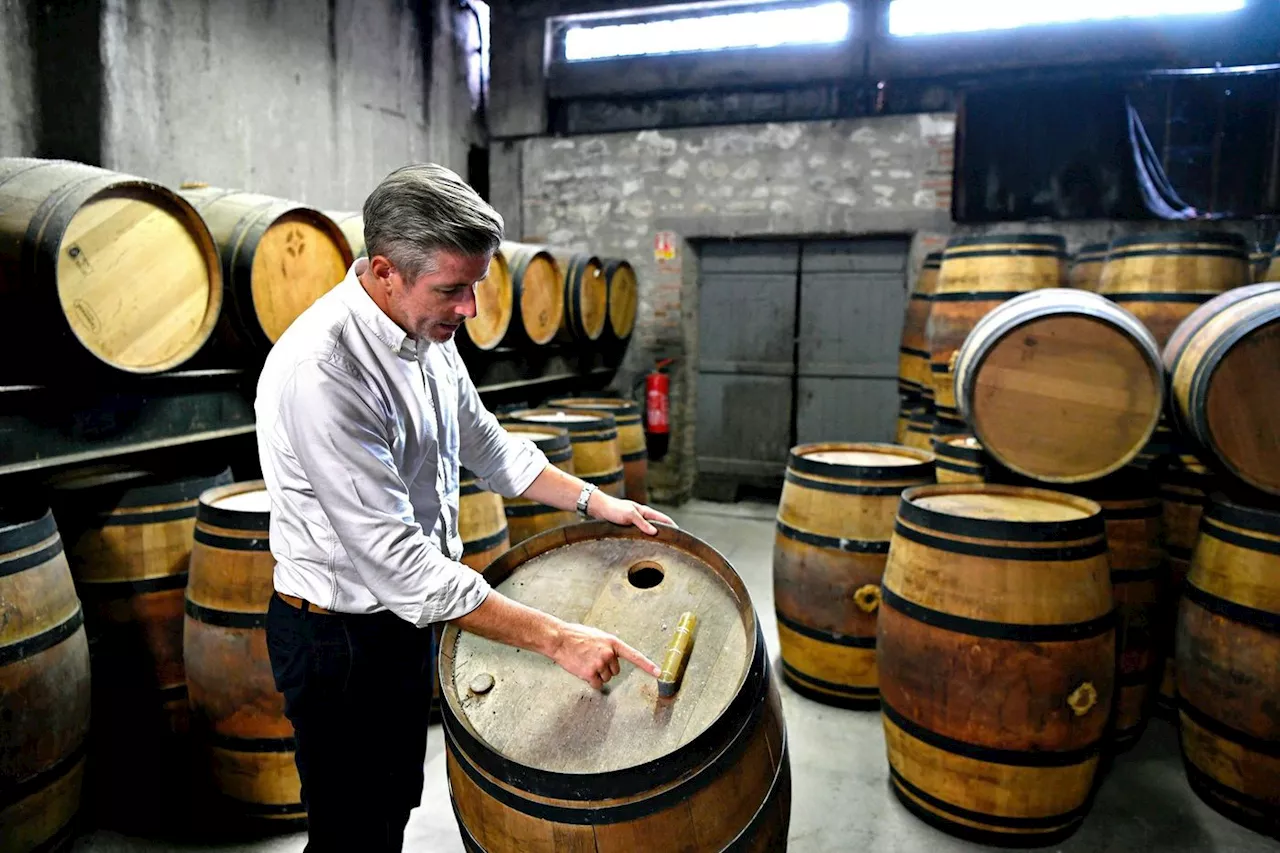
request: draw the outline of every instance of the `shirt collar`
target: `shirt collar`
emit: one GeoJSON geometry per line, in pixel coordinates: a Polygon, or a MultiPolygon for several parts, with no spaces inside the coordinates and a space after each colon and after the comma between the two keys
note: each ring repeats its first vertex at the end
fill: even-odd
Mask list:
{"type": "Polygon", "coordinates": [[[338,286],[341,297],[356,317],[370,329],[374,336],[398,356],[407,360],[417,360],[420,355],[425,355],[427,347],[409,335],[385,314],[365,290],[358,277],[367,268],[368,260],[360,257],[352,265],[343,281],[338,286]]]}

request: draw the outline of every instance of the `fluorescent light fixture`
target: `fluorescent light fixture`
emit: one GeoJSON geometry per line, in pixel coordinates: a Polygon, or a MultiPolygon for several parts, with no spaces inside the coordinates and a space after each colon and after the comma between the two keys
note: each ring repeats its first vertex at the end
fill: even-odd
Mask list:
{"type": "Polygon", "coordinates": [[[1226,13],[1243,9],[1247,0],[1038,0],[908,0],[892,0],[889,10],[889,31],[894,37],[1007,29],[1029,26],[1124,19],[1226,13]]]}
{"type": "Polygon", "coordinates": [[[848,38],[851,30],[851,8],[847,2],[825,2],[820,4],[747,12],[710,14],[637,23],[591,26],[573,26],[565,32],[564,51],[566,61],[578,61],[620,57],[745,48],[763,48],[791,45],[838,43],[848,38]]]}

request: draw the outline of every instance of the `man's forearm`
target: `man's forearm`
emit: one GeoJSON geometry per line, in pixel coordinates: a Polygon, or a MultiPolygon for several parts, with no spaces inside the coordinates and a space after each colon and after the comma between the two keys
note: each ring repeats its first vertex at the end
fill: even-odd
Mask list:
{"type": "Polygon", "coordinates": [[[549,464],[548,464],[520,497],[563,510],[574,511],[579,496],[586,482],[549,464]]]}
{"type": "Polygon", "coordinates": [[[514,646],[554,658],[564,624],[562,620],[506,597],[492,589],[481,604],[469,613],[451,621],[469,632],[506,645],[514,646]]]}

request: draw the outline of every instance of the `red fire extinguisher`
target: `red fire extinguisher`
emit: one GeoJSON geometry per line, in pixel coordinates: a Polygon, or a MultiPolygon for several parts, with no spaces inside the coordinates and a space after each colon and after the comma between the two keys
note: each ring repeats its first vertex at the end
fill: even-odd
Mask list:
{"type": "Polygon", "coordinates": [[[646,376],[645,385],[645,432],[647,449],[651,461],[661,461],[669,449],[670,425],[669,392],[670,388],[670,378],[666,370],[675,360],[671,358],[659,359],[655,364],[655,369],[646,376]]]}

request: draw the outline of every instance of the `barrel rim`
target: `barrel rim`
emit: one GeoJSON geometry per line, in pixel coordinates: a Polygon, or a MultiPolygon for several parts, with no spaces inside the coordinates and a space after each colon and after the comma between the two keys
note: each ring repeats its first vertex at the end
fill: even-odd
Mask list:
{"type": "Polygon", "coordinates": [[[736,599],[744,633],[755,647],[738,679],[732,698],[704,730],[669,754],[638,765],[597,773],[565,773],[533,767],[511,759],[491,746],[476,731],[461,709],[452,672],[446,671],[445,661],[452,661],[460,629],[450,622],[441,634],[436,665],[440,688],[442,716],[455,718],[466,737],[484,747],[485,755],[467,754],[478,762],[491,757],[509,773],[543,780],[567,799],[599,799],[598,789],[587,785],[594,777],[614,777],[624,773],[637,775],[644,791],[658,786],[671,756],[686,750],[692,752],[695,743],[703,740],[703,745],[731,740],[735,732],[730,730],[742,710],[738,703],[750,704],[753,682],[761,680],[760,690],[768,691],[769,663],[759,619],[743,580],[731,563],[710,544],[676,527],[654,522],[657,533],[651,536],[634,527],[620,527],[609,522],[587,521],[542,531],[519,542],[488,565],[481,573],[490,585],[495,588],[534,557],[584,541],[604,539],[628,539],[663,542],[686,551],[710,565],[736,599]]]}
{"type": "Polygon", "coordinates": [[[1230,289],[1216,295],[1201,304],[1183,319],[1173,331],[1163,350],[1162,359],[1171,383],[1179,361],[1194,338],[1210,321],[1223,311],[1257,297],[1280,290],[1280,282],[1260,282],[1230,289]]]}
{"type": "Polygon", "coordinates": [[[569,410],[575,409],[615,413],[615,420],[619,413],[623,416],[638,416],[640,412],[639,404],[632,400],[620,397],[557,397],[545,400],[544,407],[569,410]]]}
{"type": "Polygon", "coordinates": [[[570,433],[567,429],[547,423],[545,427],[531,423],[515,421],[499,422],[503,429],[510,434],[521,435],[534,443],[536,447],[544,452],[551,451],[560,451],[571,447],[570,433]],[[540,433],[540,437],[534,438],[530,434],[535,432],[540,433]]]}
{"type": "Polygon", "coordinates": [[[235,495],[256,491],[267,491],[265,480],[255,480],[235,482],[222,486],[211,488],[200,494],[197,509],[196,521],[233,530],[260,531],[269,530],[270,512],[255,512],[223,509],[213,505],[217,500],[235,495]]]}
{"type": "Polygon", "coordinates": [[[612,414],[598,410],[576,409],[564,409],[552,407],[531,407],[503,413],[500,419],[535,425],[541,424],[557,426],[566,430],[571,434],[576,433],[596,432],[604,430],[616,430],[616,420],[612,414]],[[523,418],[535,413],[540,414],[570,414],[592,417],[587,421],[550,421],[524,420],[523,418]]]}
{"type": "MultiPolygon", "coordinates": [[[[1054,248],[1065,256],[1066,252],[1066,240],[1062,235],[1024,232],[1014,232],[1016,233],[955,236],[948,239],[943,256],[947,250],[972,246],[1005,245],[1025,244],[1029,246],[1054,248]]],[[[1016,249],[1009,253],[1016,254],[1016,249]]]]}
{"type": "Polygon", "coordinates": [[[1118,248],[1140,245],[1155,244],[1196,243],[1210,245],[1238,247],[1247,259],[1247,242],[1243,236],[1235,232],[1229,231],[1199,230],[1170,230],[1118,236],[1111,239],[1108,244],[1108,251],[1118,248]]]}
{"type": "Polygon", "coordinates": [[[487,346],[475,340],[471,333],[472,322],[478,320],[479,315],[477,311],[477,316],[464,319],[463,327],[468,341],[478,349],[487,352],[501,345],[507,337],[517,313],[516,302],[517,294],[510,266],[507,260],[501,252],[495,252],[491,259],[491,266],[486,275],[486,280],[492,271],[492,267],[495,263],[500,267],[510,286],[512,301],[507,307],[505,319],[499,332],[487,346]]]}
{"type": "Polygon", "coordinates": [[[1015,473],[1047,483],[1076,483],[1090,481],[1116,472],[1136,459],[1154,434],[1164,411],[1166,392],[1165,370],[1159,346],[1153,334],[1133,315],[1099,294],[1072,288],[1046,288],[1027,292],[994,308],[978,321],[958,351],[953,380],[953,389],[960,413],[988,454],[1002,465],[1015,473]],[[1102,469],[1067,475],[1057,474],[1050,476],[1028,470],[1012,462],[988,441],[975,418],[972,400],[978,375],[982,366],[1000,342],[1030,323],[1046,317],[1078,316],[1110,325],[1126,335],[1146,361],[1156,396],[1156,402],[1140,441],[1136,441],[1125,455],[1102,469]]]}
{"type": "Polygon", "coordinates": [[[835,479],[886,480],[896,480],[916,478],[931,472],[937,457],[930,451],[884,442],[836,442],[813,442],[796,445],[789,450],[787,467],[792,470],[835,479]],[[838,451],[875,453],[911,458],[917,461],[913,464],[885,466],[861,465],[826,462],[809,458],[807,454],[830,451],[838,451]]]}
{"type": "Polygon", "coordinates": [[[0,509],[0,559],[8,558],[12,554],[43,542],[58,532],[52,511],[47,507],[28,507],[16,506],[0,509]]]}
{"type": "Polygon", "coordinates": [[[939,464],[944,457],[949,460],[963,460],[981,465],[984,461],[985,450],[976,436],[966,433],[956,433],[951,435],[935,436],[931,435],[930,441],[935,456],[939,457],[939,464]],[[978,447],[964,446],[960,442],[975,442],[978,447]],[[943,447],[947,448],[944,452],[943,447]]]}
{"type": "Polygon", "coordinates": [[[1215,490],[1209,494],[1203,518],[1207,520],[1211,519],[1259,533],[1280,536],[1280,506],[1270,507],[1251,505],[1220,490],[1215,490]]]}
{"type": "Polygon", "coordinates": [[[1103,510],[1097,502],[1081,497],[1047,489],[997,484],[960,483],[918,486],[904,490],[899,503],[899,518],[921,528],[965,537],[1022,542],[1053,542],[1082,540],[1104,535],[1103,510]],[[1037,499],[1047,503],[1064,504],[1089,513],[1085,517],[1061,521],[1022,521],[1011,519],[984,519],[944,512],[919,505],[916,501],[920,498],[964,494],[984,494],[1037,499]]]}

